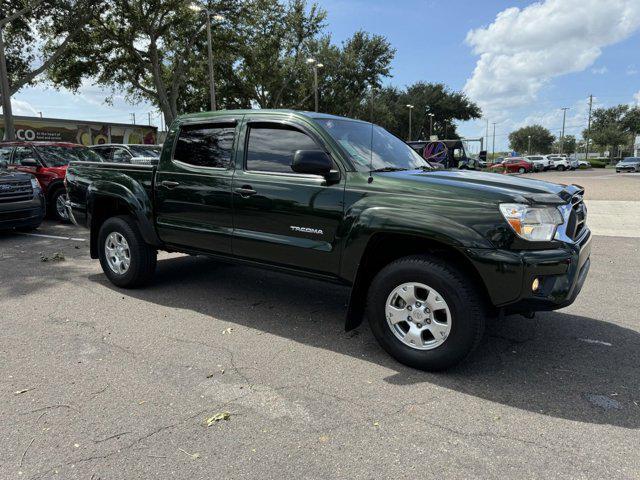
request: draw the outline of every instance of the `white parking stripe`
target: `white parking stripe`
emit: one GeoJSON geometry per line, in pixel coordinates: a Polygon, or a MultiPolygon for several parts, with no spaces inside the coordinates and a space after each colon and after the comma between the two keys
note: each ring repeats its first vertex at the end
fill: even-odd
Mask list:
{"type": "Polygon", "coordinates": [[[23,235],[30,236],[47,238],[56,239],[67,240],[83,242],[87,240],[82,238],[69,237],[59,236],[49,235],[43,234],[31,233],[15,232],[23,235]]]}
{"type": "Polygon", "coordinates": [[[640,201],[619,201],[597,200],[585,200],[588,209],[587,224],[594,235],[640,238],[640,201]]]}

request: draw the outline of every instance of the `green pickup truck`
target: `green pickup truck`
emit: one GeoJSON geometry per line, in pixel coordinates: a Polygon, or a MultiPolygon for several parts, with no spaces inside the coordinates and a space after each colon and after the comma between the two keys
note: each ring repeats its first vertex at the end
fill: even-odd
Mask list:
{"type": "Polygon", "coordinates": [[[575,301],[589,270],[590,239],[582,188],[499,174],[437,170],[401,140],[372,123],[323,114],[283,110],[235,110],[186,115],[172,123],[157,165],[131,165],[87,162],[71,164],[67,172],[68,209],[73,222],[90,227],[90,257],[99,259],[106,277],[119,288],[139,287],[153,278],[158,250],[210,256],[221,260],[259,266],[344,284],[352,288],[345,329],[357,328],[365,315],[380,345],[399,361],[420,369],[441,370],[465,359],[481,340],[486,316],[518,313],[531,316],[535,311],[560,309],[575,301]]]}

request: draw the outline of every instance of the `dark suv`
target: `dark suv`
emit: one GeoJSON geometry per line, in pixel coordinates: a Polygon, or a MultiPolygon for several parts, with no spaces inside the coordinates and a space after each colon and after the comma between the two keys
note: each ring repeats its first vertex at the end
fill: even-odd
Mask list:
{"type": "Polygon", "coordinates": [[[14,141],[0,143],[0,155],[8,164],[8,169],[28,173],[36,177],[44,194],[47,205],[47,210],[55,218],[59,220],[67,220],[67,215],[64,203],[66,196],[65,188],[63,183],[68,164],[72,161],[101,161],[101,157],[83,145],[63,142],[14,141]]]}
{"type": "Polygon", "coordinates": [[[6,169],[8,165],[0,151],[0,230],[16,228],[22,230],[32,230],[38,227],[42,222],[45,212],[44,196],[37,180],[31,175],[18,172],[11,172],[6,169]]]}

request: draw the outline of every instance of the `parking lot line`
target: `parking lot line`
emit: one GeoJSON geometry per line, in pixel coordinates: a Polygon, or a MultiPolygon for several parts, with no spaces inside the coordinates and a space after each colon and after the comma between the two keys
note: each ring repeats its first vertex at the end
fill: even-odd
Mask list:
{"type": "Polygon", "coordinates": [[[30,236],[47,238],[54,239],[67,240],[84,242],[87,239],[72,237],[59,236],[51,235],[41,234],[33,233],[32,233],[16,232],[22,235],[30,236]]]}

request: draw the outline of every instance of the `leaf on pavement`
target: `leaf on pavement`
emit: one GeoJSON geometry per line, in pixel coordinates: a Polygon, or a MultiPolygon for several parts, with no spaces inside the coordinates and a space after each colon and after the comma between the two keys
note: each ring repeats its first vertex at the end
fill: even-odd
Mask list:
{"type": "Polygon", "coordinates": [[[205,421],[208,427],[209,427],[218,422],[222,420],[228,421],[232,415],[228,412],[224,411],[225,412],[219,412],[212,416],[205,419],[205,421]]]}

